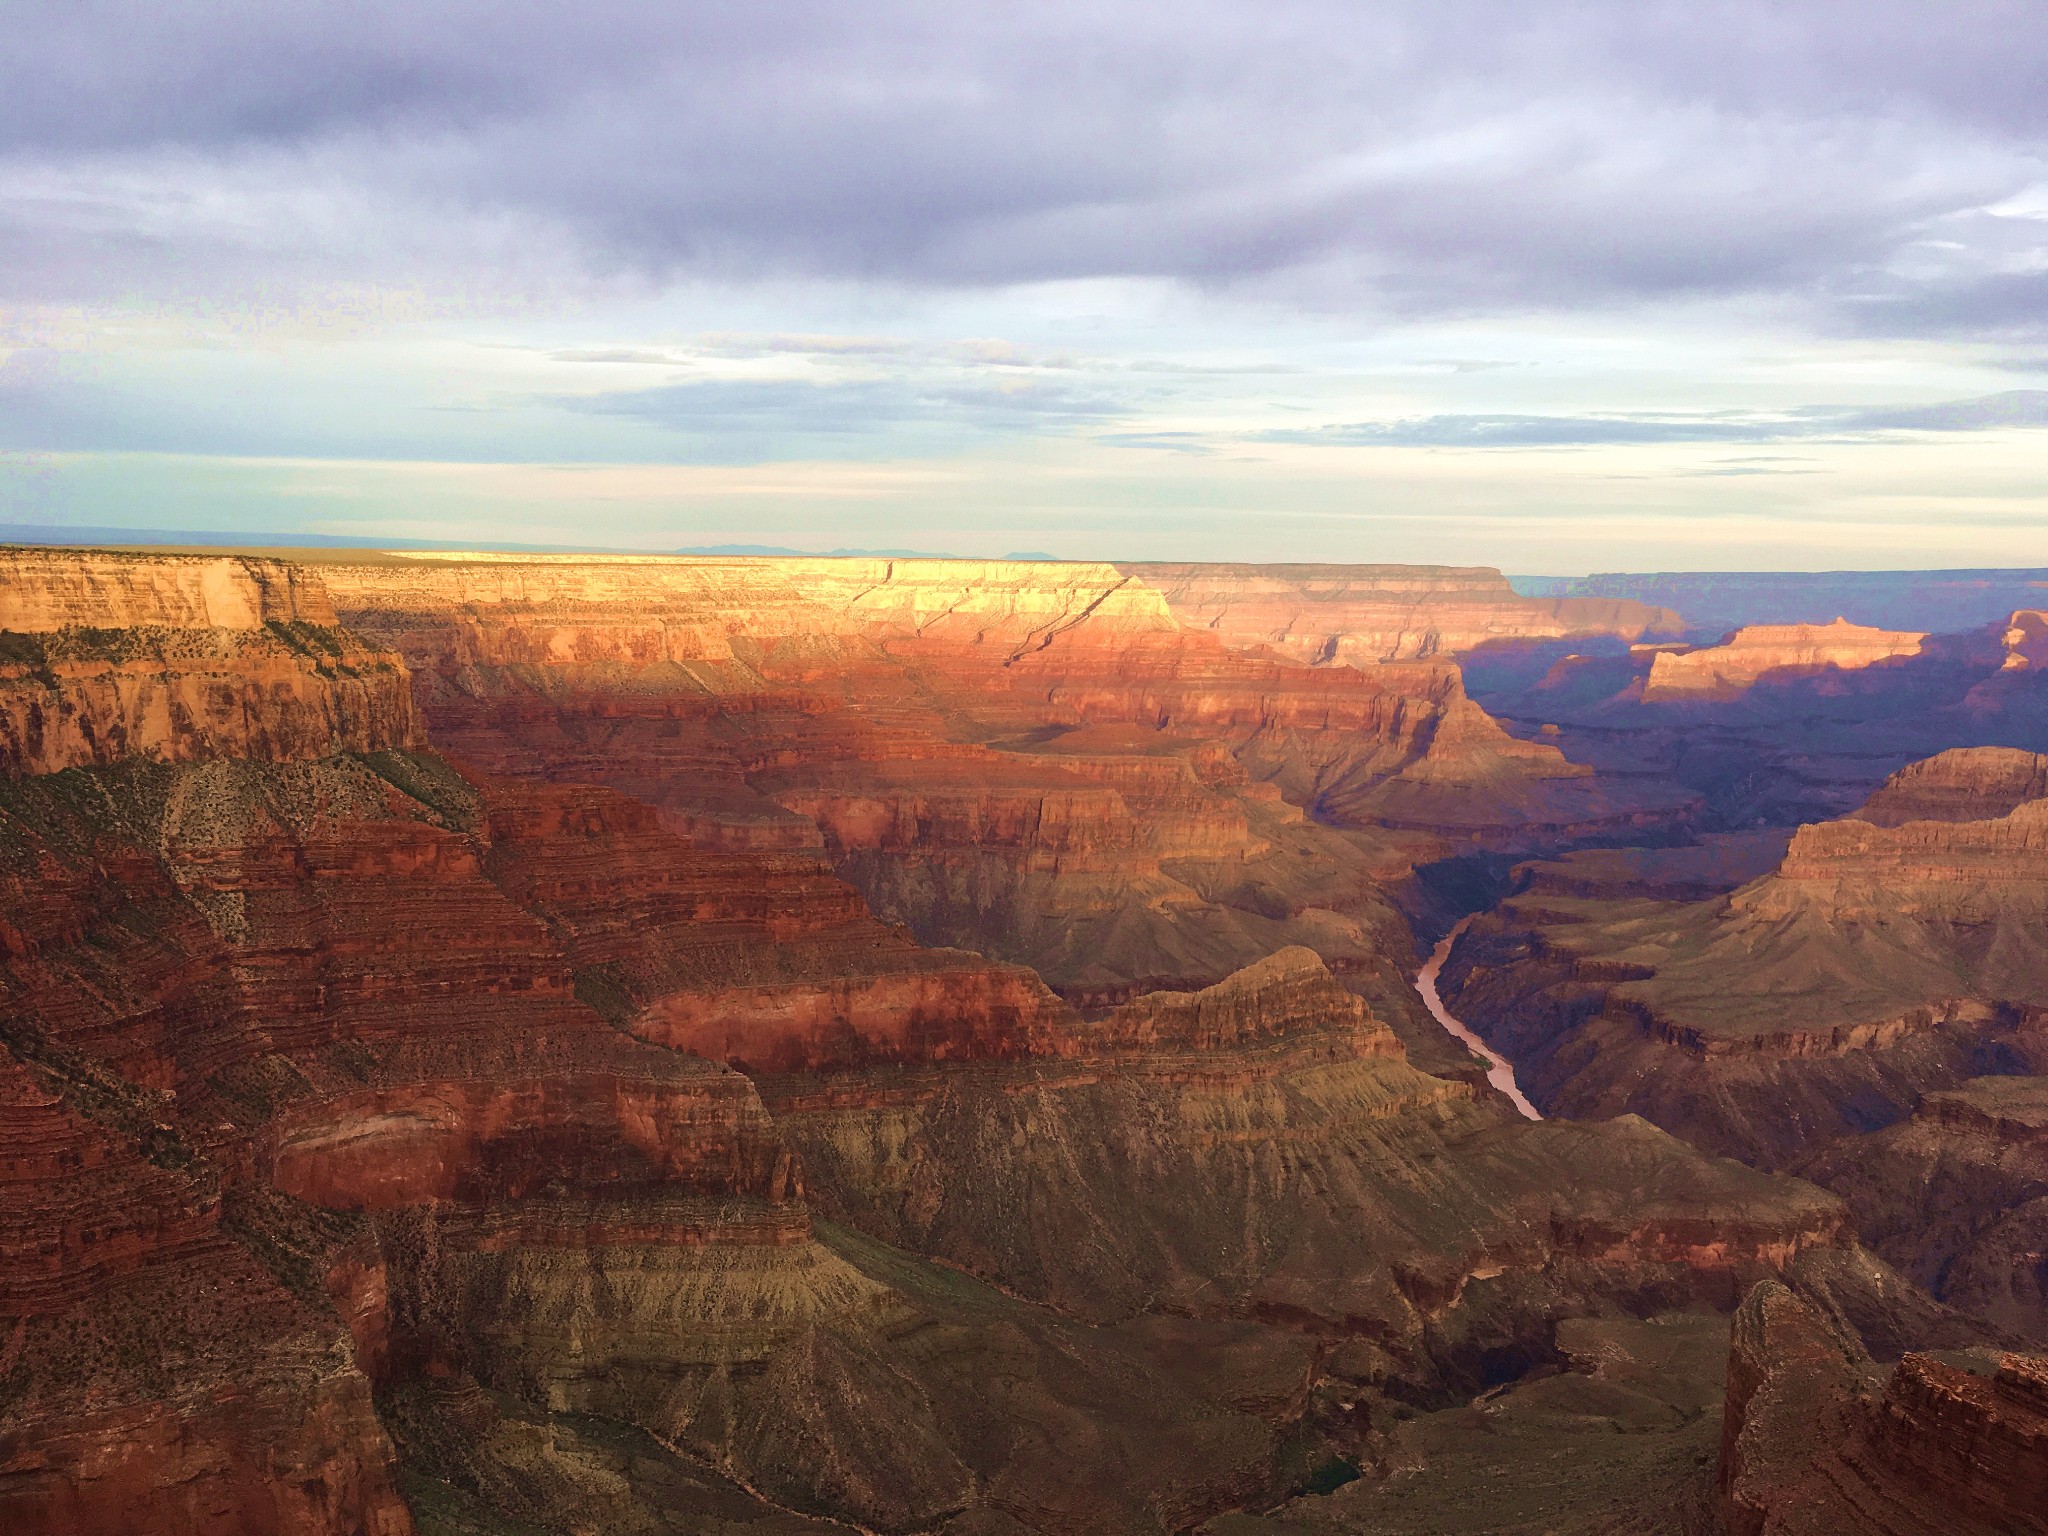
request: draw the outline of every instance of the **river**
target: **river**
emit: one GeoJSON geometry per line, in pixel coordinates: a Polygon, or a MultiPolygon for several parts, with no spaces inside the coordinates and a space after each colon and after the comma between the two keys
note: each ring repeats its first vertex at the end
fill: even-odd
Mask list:
{"type": "Polygon", "coordinates": [[[1459,921],[1437,946],[1417,977],[1416,988],[1429,1012],[1449,1033],[1489,1063],[1487,1081],[1507,1096],[1525,1117],[1533,1120],[1543,1118],[1517,1085],[1512,1063],[1494,1051],[1476,1034],[1447,1010],[1438,994],[1437,981],[1455,943],[1473,918],[1468,916],[1459,921]]]}

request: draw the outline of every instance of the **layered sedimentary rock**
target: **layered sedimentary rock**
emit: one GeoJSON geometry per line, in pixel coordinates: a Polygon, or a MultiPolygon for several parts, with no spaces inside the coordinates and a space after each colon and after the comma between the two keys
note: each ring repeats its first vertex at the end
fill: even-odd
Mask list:
{"type": "Polygon", "coordinates": [[[1678,614],[1628,599],[1520,597],[1494,569],[1372,565],[1277,565],[1140,563],[1116,567],[1159,590],[1176,616],[1190,627],[1210,630],[1235,647],[1266,646],[1309,664],[1373,665],[1464,653],[1492,643],[1599,635],[1634,641],[1681,633],[1678,614]]]}
{"type": "Polygon", "coordinates": [[[318,580],[281,561],[0,550],[0,773],[44,773],[144,754],[175,762],[226,755],[300,761],[340,749],[372,751],[418,745],[419,730],[404,669],[395,656],[370,649],[339,626],[318,580]]]}
{"type": "Polygon", "coordinates": [[[1855,811],[1851,819],[1893,829],[1909,822],[1981,822],[2006,817],[2030,801],[2048,799],[2048,756],[2018,749],[1983,748],[1951,750],[1908,766],[1892,776],[1855,811]]]}
{"type": "Polygon", "coordinates": [[[1241,654],[1180,622],[1156,590],[1107,566],[349,558],[315,573],[254,562],[47,563],[40,597],[9,596],[25,688],[102,707],[57,664],[84,655],[117,679],[207,658],[202,702],[76,733],[89,750],[9,759],[0,807],[0,1503],[12,1528],[388,1532],[591,1526],[698,1531],[1170,1532],[1320,1485],[1332,1467],[1392,1471],[1399,1419],[1600,1348],[1584,1330],[1730,1304],[1754,1280],[1781,1273],[1874,1317],[1906,1286],[1853,1244],[1841,1200],[1811,1185],[1711,1161],[1646,1122],[1525,1124],[1471,1075],[1435,1076],[1413,1060],[1412,948],[1388,893],[1422,860],[1672,815],[1497,729],[1439,663],[1363,669],[1241,654]],[[75,621],[92,604],[127,627],[90,633],[75,621]],[[276,686],[274,645],[305,682],[276,686]]]}
{"type": "Polygon", "coordinates": [[[0,1058],[0,1462],[0,1513],[11,1531],[258,1532],[356,1531],[405,1536],[414,1528],[394,1485],[392,1450],[340,1327],[295,1296],[222,1229],[220,1181],[158,1117],[166,1106],[11,1028],[0,1058]]]}
{"type": "Polygon", "coordinates": [[[1775,682],[1858,670],[1920,653],[1926,634],[1918,632],[1890,631],[1851,624],[1839,617],[1827,625],[1764,625],[1743,627],[1718,646],[1689,651],[1659,650],[1652,655],[1641,697],[1646,701],[1734,698],[1766,678],[1775,682]]]}
{"type": "Polygon", "coordinates": [[[1646,774],[1696,790],[1707,803],[1694,823],[1721,831],[1835,818],[1850,813],[1890,772],[1951,748],[1993,746],[2038,750],[2048,729],[2048,672],[2030,658],[2044,630],[2038,614],[2018,610],[1983,628],[1923,635],[1828,625],[1762,627],[1741,631],[1732,642],[1702,649],[1640,644],[1622,652],[1577,645],[1540,674],[1494,665],[1475,678],[1475,695],[1519,733],[1553,744],[1605,774],[1646,774]],[[1795,637],[1786,643],[1740,643],[1768,632],[1795,637]]]}
{"type": "Polygon", "coordinates": [[[1153,1313],[1256,1321],[1321,1338],[1371,1340],[1336,1366],[1335,1393],[1436,1396],[1506,1369],[1553,1320],[1602,1295],[1649,1294],[1710,1299],[1741,1278],[1838,1240],[1836,1206],[1815,1192],[1709,1165],[1639,1120],[1601,1127],[1528,1124],[1469,1085],[1416,1072],[1390,1032],[1307,951],[1285,951],[1204,992],[1140,998],[1084,1030],[1057,1062],[998,1063],[905,1079],[869,1074],[762,1078],[767,1101],[803,1152],[814,1197],[838,1218],[1075,1314],[1108,1321],[1153,1313]]]}
{"type": "Polygon", "coordinates": [[[1885,1378],[1838,1329],[1782,1285],[1767,1281],[1747,1299],[1735,1318],[1719,1474],[1722,1529],[1732,1536],[1798,1536],[1854,1530],[1902,1536],[1943,1533],[2014,1533],[2048,1531],[2048,1360],[2018,1354],[1980,1361],[1978,1374],[1925,1354],[1908,1354],[1885,1378]]]}
{"type": "MultiPolygon", "coordinates": [[[[1006,1488],[1010,1499],[1071,1504],[1067,1528],[1165,1529],[1175,1509],[1225,1506],[1263,1487],[1275,1433],[1265,1420],[1176,1384],[1146,1350],[1079,1335],[1058,1319],[944,1286],[904,1256],[812,1234],[798,1164],[745,1076],[613,1029],[577,993],[605,1002],[683,975],[709,993],[773,966],[779,945],[845,944],[832,975],[857,980],[863,945],[909,978],[1009,977],[1036,1007],[1067,1017],[1038,983],[967,956],[929,957],[861,915],[854,894],[809,867],[807,903],[755,888],[720,855],[669,866],[631,838],[667,837],[602,792],[469,783],[426,755],[387,754],[296,763],[135,764],[8,785],[9,949],[2,1024],[18,1050],[69,1065],[26,1109],[114,1119],[122,1158],[29,1125],[7,1242],[34,1263],[6,1306],[20,1353],[0,1422],[9,1452],[0,1497],[22,1531],[94,1528],[301,1530],[406,1529],[370,1388],[390,1402],[409,1496],[423,1508],[590,1518],[610,1507],[598,1488],[571,1500],[590,1422],[544,1454],[517,1427],[594,1414],[604,1435],[652,1435],[618,1509],[689,1493],[698,1514],[798,1529],[790,1504],[888,1529],[929,1525],[1006,1488]],[[976,1405],[992,1349],[1009,1362],[1033,1411],[1084,1426],[1103,1450],[1052,1464],[976,1405]],[[502,1502],[513,1467],[516,1488],[553,1487],[561,1503],[502,1502]],[[589,903],[595,843],[611,905],[589,903]],[[1118,1400],[1137,1379],[1143,1408],[1118,1400]]],[[[982,1022],[986,985],[962,992],[926,1034],[912,1012],[872,1011],[895,1034],[851,1060],[944,1060],[949,1036],[982,1022]]],[[[727,996],[737,1016],[772,1043],[785,1014],[727,996]]]]}
{"type": "Polygon", "coordinates": [[[1619,825],[1663,825],[1684,812],[1686,798],[1609,782],[1501,731],[1464,695],[1454,666],[1426,663],[1358,670],[1241,654],[1179,620],[1157,589],[1110,566],[921,561],[387,559],[325,567],[348,622],[405,654],[436,741],[488,771],[604,784],[656,806],[670,826],[703,846],[820,848],[883,917],[908,924],[923,943],[970,947],[1031,966],[1086,1007],[1111,1005],[1153,985],[1203,985],[1285,943],[1308,943],[1341,964],[1361,963],[1399,929],[1373,872],[1478,846],[1524,845],[1619,825]]]}
{"type": "Polygon", "coordinates": [[[218,629],[254,631],[271,624],[335,625],[336,619],[328,594],[317,576],[287,561],[235,555],[216,557],[0,546],[0,629],[20,633],[47,633],[78,629],[218,629]]]}
{"type": "Polygon", "coordinates": [[[1545,894],[1536,888],[1475,925],[1447,968],[1446,995],[1465,1019],[1517,1060],[1520,1079],[1540,1105],[1580,1114],[1635,1110],[1713,1149],[1774,1165],[1836,1135],[1874,1129],[1908,1113],[1919,1094],[1988,1070],[2016,1070],[2046,1060],[2048,1006],[2048,800],[2028,799],[2045,760],[1995,748],[1948,753],[1888,780],[1858,816],[1798,829],[1775,871],[1725,896],[1692,903],[1545,894]]]}

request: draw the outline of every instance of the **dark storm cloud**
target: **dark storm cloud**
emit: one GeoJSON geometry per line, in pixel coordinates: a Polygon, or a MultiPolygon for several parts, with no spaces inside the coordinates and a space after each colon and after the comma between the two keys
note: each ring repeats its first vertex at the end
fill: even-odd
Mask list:
{"type": "Polygon", "coordinates": [[[1818,407],[1785,416],[1668,413],[1627,416],[1504,414],[1449,414],[1404,420],[1339,424],[1307,429],[1280,429],[1257,434],[1256,441],[1319,445],[1472,448],[1526,448],[1653,444],[1769,443],[1796,439],[1866,437],[1901,432],[1965,432],[2048,427],[2048,391],[2018,391],[1924,406],[1877,410],[1818,407]]]}
{"type": "Polygon", "coordinates": [[[1548,4],[1474,0],[1361,6],[1342,0],[1090,5],[535,3],[37,3],[11,7],[0,41],[0,277],[19,294],[102,298],[230,275],[463,286],[572,260],[592,279],[799,275],[952,286],[1132,274],[1259,287],[1321,304],[1359,298],[1420,311],[1606,305],[1637,298],[1756,293],[1811,301],[1866,329],[1941,334],[2024,334],[2039,325],[2042,218],[1986,211],[2048,175],[2048,23],[2034,0],[1548,4]]]}

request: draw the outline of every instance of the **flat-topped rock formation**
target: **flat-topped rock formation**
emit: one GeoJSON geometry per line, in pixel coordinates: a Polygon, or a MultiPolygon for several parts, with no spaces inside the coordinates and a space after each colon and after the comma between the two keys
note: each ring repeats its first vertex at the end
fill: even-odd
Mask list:
{"type": "Polygon", "coordinates": [[[1455,655],[1495,642],[1610,636],[1632,641],[1681,633],[1681,618],[1670,610],[1625,599],[1520,597],[1494,569],[1379,565],[1288,565],[1123,563],[1116,568],[1156,588],[1182,623],[1214,632],[1233,647],[1268,646],[1302,662],[1363,666],[1455,655]]]}
{"type": "Polygon", "coordinates": [[[43,773],[146,755],[173,762],[225,755],[299,761],[338,752],[417,747],[420,735],[407,675],[396,655],[371,649],[339,626],[318,577],[285,562],[249,558],[133,557],[85,552],[0,549],[0,774],[43,773]]]}
{"type": "Polygon", "coordinates": [[[336,625],[334,609],[320,580],[304,566],[278,559],[243,556],[201,556],[0,546],[0,630],[22,633],[52,633],[72,629],[201,629],[258,630],[270,624],[336,625]]]}
{"type": "Polygon", "coordinates": [[[1645,702],[1734,698],[1766,678],[1779,682],[1858,670],[1903,657],[1918,655],[1927,636],[1922,632],[1892,631],[1851,624],[1840,617],[1826,625],[1763,625],[1743,627],[1718,646],[1689,651],[1659,650],[1652,655],[1641,695],[1645,702]]]}

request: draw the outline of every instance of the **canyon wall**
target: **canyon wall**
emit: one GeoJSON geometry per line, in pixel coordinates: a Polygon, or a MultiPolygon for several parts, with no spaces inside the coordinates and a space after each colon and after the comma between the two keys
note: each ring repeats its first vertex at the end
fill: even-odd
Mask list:
{"type": "Polygon", "coordinates": [[[1851,624],[1839,618],[1827,625],[1762,625],[1741,628],[1720,645],[1694,650],[1660,650],[1653,653],[1641,696],[1645,701],[1735,698],[1767,677],[1774,681],[1858,670],[1920,653],[1925,633],[1889,631],[1851,624]]]}
{"type": "Polygon", "coordinates": [[[1184,624],[1155,586],[1108,565],[933,561],[463,557],[331,561],[321,567],[349,624],[405,656],[435,741],[488,771],[603,784],[656,806],[670,826],[706,846],[819,848],[877,911],[933,945],[968,947],[1030,966],[1086,1007],[1110,1006],[1155,985],[1204,985],[1286,943],[1306,943],[1340,965],[1366,964],[1400,926],[1374,882],[1345,873],[1489,847],[1540,844],[1615,826],[1666,826],[1685,817],[1688,797],[1600,777],[1505,733],[1464,696],[1456,667],[1441,662],[1330,668],[1232,650],[1214,633],[1184,624]]]}
{"type": "Polygon", "coordinates": [[[339,750],[369,751],[416,746],[421,739],[405,670],[394,655],[368,648],[339,626],[318,580],[281,561],[0,550],[0,773],[40,773],[114,761],[143,752],[172,762],[227,755],[301,761],[339,750]]]}
{"type": "Polygon", "coordinates": [[[1627,599],[1520,597],[1495,569],[1414,566],[1123,563],[1116,568],[1158,590],[1181,623],[1216,633],[1231,646],[1273,648],[1301,662],[1363,666],[1455,655],[1493,643],[1609,636],[1629,641],[1679,635],[1683,624],[1676,612],[1627,599]]]}

